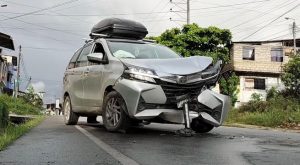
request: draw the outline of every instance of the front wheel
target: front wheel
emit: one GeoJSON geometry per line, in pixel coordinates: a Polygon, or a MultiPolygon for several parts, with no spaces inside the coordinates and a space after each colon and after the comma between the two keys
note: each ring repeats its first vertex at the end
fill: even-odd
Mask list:
{"type": "Polygon", "coordinates": [[[72,106],[71,101],[69,96],[67,96],[64,101],[64,108],[63,106],[64,112],[64,120],[66,125],[76,125],[78,121],[79,116],[75,113],[72,110],[72,106]]]}
{"type": "Polygon", "coordinates": [[[206,123],[202,120],[200,119],[202,118],[196,117],[198,118],[194,118],[191,123],[191,126],[192,130],[193,130],[198,133],[206,133],[212,130],[214,127],[213,125],[206,123]]]}
{"type": "Polygon", "coordinates": [[[103,123],[105,127],[107,130],[112,132],[119,131],[127,130],[130,125],[130,119],[129,117],[126,113],[127,109],[126,104],[124,100],[121,95],[117,92],[116,91],[112,91],[105,96],[103,106],[103,113],[102,115],[103,119],[103,123]]]}

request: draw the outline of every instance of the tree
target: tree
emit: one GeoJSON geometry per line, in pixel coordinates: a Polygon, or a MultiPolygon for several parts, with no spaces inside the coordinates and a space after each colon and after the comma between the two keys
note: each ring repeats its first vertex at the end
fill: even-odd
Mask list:
{"type": "Polygon", "coordinates": [[[22,95],[23,100],[32,105],[36,107],[41,108],[43,104],[43,102],[41,98],[38,94],[34,92],[34,88],[31,86],[29,86],[27,90],[28,91],[23,97],[22,95]]]}
{"type": "Polygon", "coordinates": [[[285,86],[287,91],[291,94],[298,97],[299,99],[300,95],[300,55],[296,55],[289,60],[289,62],[284,65],[283,69],[283,73],[281,76],[281,78],[285,86]]]}
{"type": "MultiPolygon", "coordinates": [[[[167,46],[171,48],[178,53],[186,57],[199,55],[213,57],[214,61],[218,60],[222,60],[226,64],[230,63],[230,56],[229,49],[230,51],[231,40],[232,36],[230,31],[226,29],[221,29],[212,26],[207,28],[203,28],[194,23],[195,24],[184,25],[182,29],[176,28],[171,29],[167,30],[157,37],[149,37],[149,39],[154,39],[159,43],[167,46]]],[[[222,78],[220,81],[220,89],[222,93],[231,96],[233,105],[237,100],[237,86],[239,83],[238,77],[234,74],[233,74],[227,78],[222,78]]]]}

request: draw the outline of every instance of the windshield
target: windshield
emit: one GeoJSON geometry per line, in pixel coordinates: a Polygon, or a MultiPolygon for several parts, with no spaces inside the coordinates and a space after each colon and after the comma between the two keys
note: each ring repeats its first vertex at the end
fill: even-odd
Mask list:
{"type": "Polygon", "coordinates": [[[108,42],[109,48],[110,50],[114,57],[121,58],[142,59],[164,59],[177,58],[181,58],[181,56],[180,56],[169,48],[167,47],[156,44],[151,43],[147,43],[127,42],[114,41],[110,41],[108,42]]]}

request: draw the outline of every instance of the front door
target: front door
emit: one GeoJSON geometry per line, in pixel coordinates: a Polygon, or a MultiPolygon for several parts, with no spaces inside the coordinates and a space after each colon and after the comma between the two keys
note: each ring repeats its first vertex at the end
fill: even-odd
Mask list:
{"type": "Polygon", "coordinates": [[[77,93],[77,102],[80,103],[79,107],[80,111],[85,110],[86,110],[88,105],[86,101],[86,97],[84,93],[84,80],[87,75],[88,64],[87,55],[91,52],[93,44],[91,43],[87,43],[83,48],[76,63],[77,75],[76,77],[78,77],[76,80],[76,86],[74,86],[74,93],[77,93]]]}
{"type": "MultiPolygon", "coordinates": [[[[86,74],[83,80],[84,92],[85,101],[89,107],[93,107],[98,109],[102,103],[101,102],[102,99],[100,98],[102,90],[101,92],[102,83],[101,85],[102,79],[102,77],[104,66],[103,64],[97,64],[90,62],[89,61],[87,69],[85,71],[86,74]]],[[[105,52],[102,45],[99,43],[95,43],[94,46],[92,53],[102,53],[104,56],[105,58],[105,52]]]]}

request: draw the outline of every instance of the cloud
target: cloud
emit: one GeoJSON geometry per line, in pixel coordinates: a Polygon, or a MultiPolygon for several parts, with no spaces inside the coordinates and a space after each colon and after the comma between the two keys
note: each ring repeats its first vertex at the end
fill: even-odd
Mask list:
{"type": "Polygon", "coordinates": [[[45,90],[45,83],[41,81],[34,83],[32,83],[32,87],[33,87],[35,93],[44,92],[45,90]]]}

